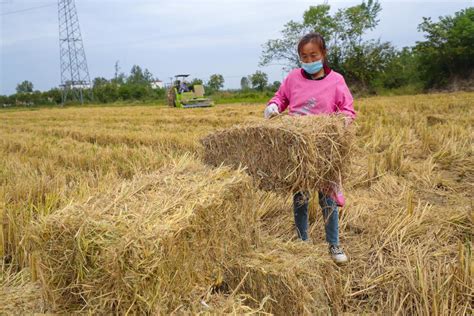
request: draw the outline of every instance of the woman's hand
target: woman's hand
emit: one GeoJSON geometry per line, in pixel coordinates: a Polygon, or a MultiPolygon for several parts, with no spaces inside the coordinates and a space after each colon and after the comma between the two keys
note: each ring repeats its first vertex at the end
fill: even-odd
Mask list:
{"type": "Polygon", "coordinates": [[[348,116],[344,116],[344,127],[346,128],[351,124],[353,120],[352,118],[348,116]]]}
{"type": "Polygon", "coordinates": [[[267,119],[269,119],[273,117],[278,115],[279,113],[279,109],[276,103],[270,103],[266,108],[264,112],[264,117],[267,119]]]}

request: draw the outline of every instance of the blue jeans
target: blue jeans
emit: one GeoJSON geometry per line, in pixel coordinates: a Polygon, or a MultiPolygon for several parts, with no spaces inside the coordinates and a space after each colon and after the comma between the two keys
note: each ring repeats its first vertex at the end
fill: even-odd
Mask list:
{"type": "MultiPolygon", "coordinates": [[[[326,240],[330,245],[339,245],[338,218],[338,208],[336,202],[331,198],[323,193],[319,192],[319,203],[322,209],[325,224],[326,240]]],[[[298,235],[302,240],[307,240],[308,236],[307,234],[308,222],[308,214],[309,194],[304,192],[299,192],[294,195],[293,201],[295,222],[298,235]]]]}

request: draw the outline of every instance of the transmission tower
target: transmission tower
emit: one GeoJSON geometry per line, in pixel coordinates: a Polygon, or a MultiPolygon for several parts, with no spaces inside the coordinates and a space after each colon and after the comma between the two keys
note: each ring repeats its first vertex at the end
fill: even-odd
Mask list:
{"type": "Polygon", "coordinates": [[[58,0],[59,33],[60,55],[60,66],[62,94],[62,102],[64,105],[70,93],[72,99],[78,100],[83,104],[85,88],[91,93],[91,88],[89,72],[80,29],[78,17],[74,0],[58,0]]]}

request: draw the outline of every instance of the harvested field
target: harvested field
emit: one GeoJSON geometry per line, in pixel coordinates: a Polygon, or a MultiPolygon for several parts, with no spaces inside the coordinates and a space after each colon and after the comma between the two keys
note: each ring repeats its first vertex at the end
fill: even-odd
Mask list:
{"type": "Polygon", "coordinates": [[[103,107],[0,111],[0,215],[2,219],[0,234],[0,255],[3,259],[0,274],[0,301],[0,315],[15,310],[20,313],[105,312],[122,311],[131,306],[135,311],[234,314],[265,312],[277,314],[333,314],[466,315],[471,314],[474,270],[472,255],[474,162],[473,153],[474,93],[453,93],[395,97],[376,97],[356,100],[357,117],[351,164],[345,181],[346,205],[340,215],[340,240],[351,260],[348,265],[336,267],[326,255],[322,217],[314,194],[310,206],[310,234],[312,245],[296,241],[290,197],[257,191],[242,171],[211,170],[200,163],[205,151],[199,140],[210,133],[239,124],[259,124],[264,105],[233,105],[187,110],[151,107],[103,107]],[[162,264],[157,258],[163,255],[170,257],[181,287],[174,287],[169,277],[160,279],[169,286],[155,298],[152,293],[158,293],[147,278],[160,276],[162,264]],[[170,226],[169,236],[181,236],[171,248],[172,238],[162,232],[161,220],[152,210],[164,210],[166,205],[177,214],[188,209],[190,217],[182,217],[178,226],[170,226]],[[217,217],[204,224],[207,213],[198,210],[219,208],[204,198],[193,205],[199,192],[211,192],[216,199],[232,205],[227,213],[213,212],[217,217]],[[203,186],[198,183],[226,183],[244,195],[250,194],[252,202],[203,186]],[[58,251],[58,258],[76,258],[63,263],[66,271],[77,273],[73,278],[60,273],[44,254],[58,251]],[[233,246],[223,252],[214,228],[222,222],[235,229],[219,233],[233,246]],[[114,266],[131,272],[119,278],[106,270],[114,266]],[[85,250],[86,257],[62,251],[60,247],[85,250]],[[70,244],[73,230],[83,232],[76,237],[84,244],[70,244]],[[122,282],[119,290],[111,289],[107,278],[122,282]],[[182,208],[172,206],[170,196],[176,196],[182,208]],[[182,192],[180,184],[199,180],[182,192]],[[142,294],[148,296],[140,303],[129,303],[142,294]],[[103,281],[101,285],[93,282],[93,271],[103,281]],[[126,240],[135,240],[128,249],[121,246],[126,240]],[[110,259],[114,249],[123,261],[110,259]],[[141,190],[141,184],[151,185],[152,190],[141,190]],[[70,223],[71,232],[59,227],[70,223]],[[173,176],[178,169],[183,171],[182,177],[173,176]],[[149,249],[147,260],[140,249],[149,249]],[[185,250],[199,242],[199,249],[185,250]],[[96,270],[84,270],[95,263],[96,270]],[[134,223],[126,230],[127,219],[134,223]],[[70,285],[79,292],[67,291],[70,285]],[[161,192],[154,184],[169,191],[161,192]],[[128,286],[136,287],[131,291],[124,290],[128,286]]]}

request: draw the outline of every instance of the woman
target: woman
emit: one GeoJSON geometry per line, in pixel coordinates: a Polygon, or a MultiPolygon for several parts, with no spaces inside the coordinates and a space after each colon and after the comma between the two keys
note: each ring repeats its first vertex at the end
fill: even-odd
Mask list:
{"type": "MultiPolygon", "coordinates": [[[[270,118],[288,109],[289,115],[320,115],[338,113],[346,115],[346,126],[355,119],[355,113],[353,105],[353,99],[342,75],[330,69],[326,61],[327,51],[324,39],[319,33],[309,33],[302,38],[298,45],[298,53],[302,67],[291,71],[285,79],[273,98],[269,101],[264,113],[265,118],[270,118]]],[[[319,192],[319,201],[325,221],[326,241],[328,242],[330,255],[336,263],[343,263],[347,261],[347,257],[339,243],[338,206],[343,206],[344,200],[342,193],[336,191],[331,194],[319,192]]],[[[307,240],[309,194],[305,192],[299,192],[294,195],[294,215],[298,236],[303,240],[307,240]]]]}

